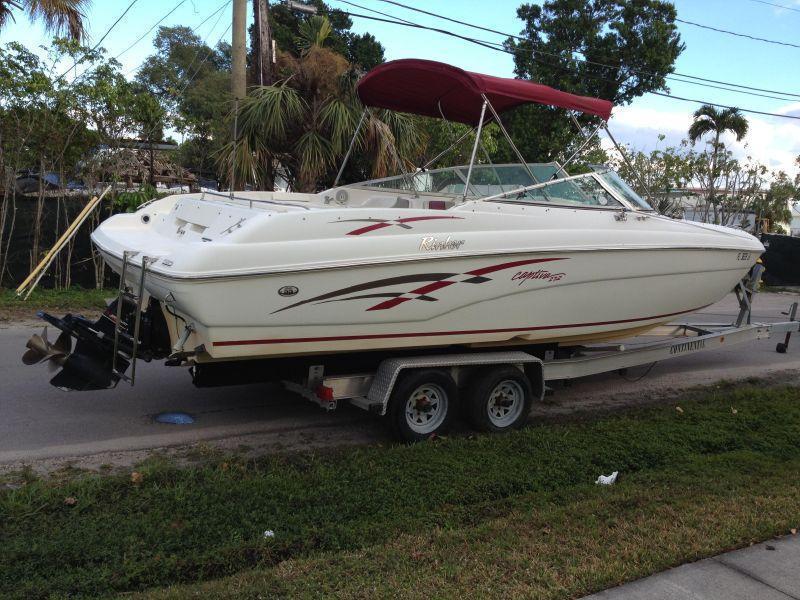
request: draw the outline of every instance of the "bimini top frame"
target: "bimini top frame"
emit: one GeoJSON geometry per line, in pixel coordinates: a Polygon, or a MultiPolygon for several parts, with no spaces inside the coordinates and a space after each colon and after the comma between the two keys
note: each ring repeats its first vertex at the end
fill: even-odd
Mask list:
{"type": "Polygon", "coordinates": [[[471,125],[475,128],[475,141],[472,149],[462,201],[466,198],[483,127],[491,121],[495,121],[521,164],[525,168],[534,182],[540,183],[529,169],[527,163],[509,135],[500,118],[500,114],[519,105],[533,103],[558,107],[600,117],[603,123],[609,119],[613,105],[606,100],[567,93],[544,85],[516,79],[502,78],[466,71],[444,63],[418,59],[403,59],[386,63],[375,68],[362,78],[357,87],[357,92],[365,108],[334,184],[337,185],[368,110],[374,107],[456,121],[471,125]]]}

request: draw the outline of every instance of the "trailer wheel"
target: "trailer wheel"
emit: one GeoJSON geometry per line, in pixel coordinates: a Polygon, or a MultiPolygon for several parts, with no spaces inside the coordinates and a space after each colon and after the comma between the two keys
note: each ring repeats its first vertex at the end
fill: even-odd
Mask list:
{"type": "Polygon", "coordinates": [[[523,372],[511,365],[497,368],[482,369],[475,374],[470,383],[465,400],[468,418],[472,426],[479,431],[498,432],[521,428],[527,420],[532,400],[531,383],[523,372]]]}
{"type": "Polygon", "coordinates": [[[458,390],[452,378],[448,373],[438,370],[426,369],[403,372],[390,397],[388,414],[393,432],[397,438],[409,442],[416,442],[424,440],[435,434],[440,434],[447,430],[455,413],[458,390]]]}

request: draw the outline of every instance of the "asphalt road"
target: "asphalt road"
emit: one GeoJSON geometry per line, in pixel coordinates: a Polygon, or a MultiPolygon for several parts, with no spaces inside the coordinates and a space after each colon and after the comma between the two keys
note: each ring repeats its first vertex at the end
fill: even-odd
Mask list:
{"type": "MultiPolygon", "coordinates": [[[[44,459],[57,460],[83,456],[100,456],[96,463],[110,462],[127,452],[207,442],[233,448],[237,445],[283,447],[388,441],[388,435],[379,419],[347,405],[329,414],[309,402],[271,385],[253,385],[197,390],[185,369],[164,367],[161,363],[139,364],[135,389],[121,383],[115,390],[92,392],[63,392],[48,385],[50,375],[45,365],[25,366],[20,361],[28,337],[42,328],[31,324],[0,324],[0,464],[13,464],[44,459]],[[195,424],[179,426],[154,422],[154,416],[164,411],[184,411],[195,417],[195,424]]],[[[641,380],[631,382],[645,372],[644,368],[631,369],[626,378],[611,373],[583,379],[557,391],[545,406],[535,408],[534,416],[577,410],[584,406],[609,406],[639,402],[641,398],[655,397],[688,387],[791,370],[800,371],[800,338],[786,355],[774,352],[775,338],[673,359],[655,365],[641,380]]],[[[754,312],[754,321],[786,320],[780,313],[800,296],[785,294],[759,294],[754,312]]],[[[698,322],[726,322],[739,310],[732,295],[689,319],[698,322]]]]}

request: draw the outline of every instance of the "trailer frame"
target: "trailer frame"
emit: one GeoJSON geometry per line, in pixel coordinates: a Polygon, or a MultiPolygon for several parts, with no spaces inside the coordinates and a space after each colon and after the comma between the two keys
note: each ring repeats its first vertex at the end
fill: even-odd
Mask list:
{"type": "Polygon", "coordinates": [[[534,401],[541,401],[548,382],[568,380],[655,363],[672,358],[709,351],[779,335],[785,336],[776,346],[776,352],[785,353],[792,334],[800,331],[797,302],[792,303],[784,314],[789,320],[770,323],[751,323],[753,301],[763,267],[756,265],[749,275],[734,288],[741,309],[732,323],[677,323],[661,326],[625,343],[560,347],[537,354],[524,350],[497,349],[469,353],[435,354],[420,356],[399,356],[382,360],[374,371],[326,376],[324,364],[312,365],[303,381],[282,381],[284,386],[328,410],[335,410],[341,401],[382,416],[388,415],[395,386],[404,373],[426,369],[444,373],[460,388],[467,384],[472,373],[493,368],[514,367],[530,381],[530,393],[534,401]]]}

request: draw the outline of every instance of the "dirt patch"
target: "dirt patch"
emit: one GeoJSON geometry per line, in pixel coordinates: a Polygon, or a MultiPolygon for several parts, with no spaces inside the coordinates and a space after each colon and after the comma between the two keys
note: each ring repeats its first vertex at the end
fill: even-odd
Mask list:
{"type": "Polygon", "coordinates": [[[91,320],[96,320],[102,314],[100,310],[95,307],[89,309],[78,307],[43,307],[30,304],[19,306],[5,306],[0,308],[0,327],[23,326],[31,326],[42,325],[45,323],[37,316],[37,312],[41,310],[60,317],[67,313],[80,314],[91,320]]]}
{"type": "Polygon", "coordinates": [[[545,402],[534,407],[531,413],[532,422],[539,421],[548,423],[580,419],[596,418],[601,414],[641,407],[667,404],[679,401],[683,403],[691,402],[715,390],[733,390],[743,385],[752,385],[768,388],[791,386],[800,386],[800,372],[794,369],[771,372],[768,377],[744,377],[736,379],[724,379],[712,384],[687,387],[668,387],[644,389],[629,392],[599,393],[588,397],[574,398],[560,398],[557,390],[545,397],[545,402]]]}

